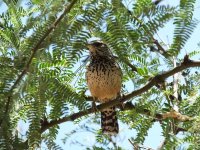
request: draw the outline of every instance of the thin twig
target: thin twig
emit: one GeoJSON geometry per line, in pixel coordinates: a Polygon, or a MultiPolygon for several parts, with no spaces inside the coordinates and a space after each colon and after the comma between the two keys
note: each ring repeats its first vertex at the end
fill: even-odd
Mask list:
{"type": "Polygon", "coordinates": [[[158,52],[166,58],[169,58],[170,56],[170,55],[163,47],[158,41],[158,39],[157,41],[154,37],[153,39],[153,43],[157,46],[158,50],[158,52]]]}
{"type": "Polygon", "coordinates": [[[138,145],[139,144],[133,143],[129,138],[128,140],[134,148],[134,150],[141,150],[139,149],[148,150],[154,150],[152,148],[138,145]]]}
{"type": "Polygon", "coordinates": [[[152,2],[156,5],[157,5],[164,0],[156,0],[152,2]]]}
{"type": "MultiPolygon", "coordinates": [[[[137,68],[132,64],[128,61],[130,60],[127,60],[123,59],[123,61],[126,65],[130,67],[132,71],[137,72],[137,68]]],[[[119,57],[115,56],[114,57],[115,59],[119,59],[119,57]]]]}
{"type": "MultiPolygon", "coordinates": [[[[174,107],[177,107],[177,108],[174,108],[176,110],[177,109],[178,112],[178,102],[177,99],[178,101],[178,86],[180,75],[179,71],[177,74],[176,72],[173,76],[173,95],[175,99],[174,103],[174,107]]],[[[173,63],[175,68],[177,66],[177,62],[175,58],[174,59],[174,62],[173,63]]]]}
{"type": "Polygon", "coordinates": [[[127,60],[124,60],[124,63],[128,65],[131,69],[132,71],[137,72],[137,68],[133,65],[127,60]]]}
{"type": "Polygon", "coordinates": [[[146,109],[137,109],[137,106],[132,104],[131,102],[128,102],[124,104],[123,110],[133,110],[133,109],[137,112],[135,113],[139,113],[147,116],[151,116],[153,119],[154,117],[153,121],[158,121],[169,118],[174,118],[172,119],[178,120],[182,122],[190,121],[194,119],[193,118],[186,115],[182,115],[182,114],[173,110],[172,111],[163,113],[164,114],[159,113],[155,113],[153,117],[152,114],[150,110],[146,109]]]}

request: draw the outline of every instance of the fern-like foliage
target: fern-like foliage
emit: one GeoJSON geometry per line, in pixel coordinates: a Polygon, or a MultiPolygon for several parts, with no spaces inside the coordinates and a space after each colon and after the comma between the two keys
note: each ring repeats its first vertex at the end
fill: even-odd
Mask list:
{"type": "MultiPolygon", "coordinates": [[[[198,23],[193,14],[195,6],[195,0],[181,0],[179,5],[175,7],[168,5],[156,5],[150,0],[123,1],[119,0],[87,0],[81,1],[45,0],[41,1],[37,0],[28,1],[22,0],[4,0],[0,5],[0,27],[0,109],[0,147],[5,150],[17,148],[22,149],[35,149],[43,147],[50,149],[63,149],[56,142],[58,133],[61,132],[59,124],[48,125],[55,122],[64,117],[69,117],[77,128],[73,128],[70,133],[66,133],[66,141],[71,139],[77,134],[82,131],[91,132],[97,140],[90,147],[83,145],[86,149],[123,149],[123,145],[109,137],[102,134],[99,126],[100,122],[98,113],[81,117],[75,116],[76,120],[70,116],[80,111],[84,111],[92,106],[88,96],[87,87],[85,79],[85,68],[88,62],[88,52],[85,44],[90,40],[98,38],[107,43],[121,68],[123,73],[123,83],[122,94],[126,94],[145,85],[156,75],[173,68],[172,59],[176,59],[178,63],[183,61],[176,58],[184,47],[198,23]],[[161,28],[165,28],[166,23],[173,21],[175,27],[174,32],[173,41],[168,50],[160,40],[155,39],[161,28]],[[161,54],[159,46],[164,46],[161,54]],[[167,57],[162,52],[167,53],[167,57]],[[26,131],[20,129],[24,127],[26,131]],[[94,125],[94,128],[89,125],[94,125]]],[[[149,129],[154,127],[154,122],[160,122],[165,143],[162,149],[174,149],[179,147],[183,144],[187,144],[189,149],[198,149],[199,145],[195,145],[198,141],[200,137],[199,132],[199,88],[199,70],[198,69],[186,69],[182,74],[183,79],[178,85],[178,90],[179,98],[174,98],[174,101],[170,102],[174,94],[173,86],[170,79],[165,81],[140,95],[129,99],[130,103],[134,106],[131,110],[118,110],[118,117],[121,125],[137,134],[131,135],[125,139],[130,146],[140,145],[142,146],[145,142],[149,129]],[[157,117],[172,110],[172,104],[177,103],[180,113],[194,117],[196,120],[189,122],[183,122],[175,120],[171,118],[163,119],[157,117]],[[187,132],[182,139],[179,138],[178,131],[183,129],[187,132]],[[127,141],[130,139],[133,143],[127,141]],[[178,99],[178,102],[173,102],[178,99]]],[[[199,50],[190,50],[189,56],[198,56],[199,50]]],[[[77,140],[74,144],[80,144],[81,142],[77,140]]]]}
{"type": "Polygon", "coordinates": [[[174,23],[176,26],[174,31],[174,35],[173,44],[172,44],[170,49],[169,52],[177,55],[179,51],[183,48],[186,42],[190,37],[191,34],[196,26],[198,22],[196,19],[193,19],[193,15],[195,0],[190,1],[184,0],[180,2],[179,14],[178,12],[177,16],[174,19],[174,23]]]}

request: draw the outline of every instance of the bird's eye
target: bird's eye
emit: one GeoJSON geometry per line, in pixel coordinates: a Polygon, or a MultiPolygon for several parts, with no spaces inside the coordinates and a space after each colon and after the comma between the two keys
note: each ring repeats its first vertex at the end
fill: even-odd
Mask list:
{"type": "Polygon", "coordinates": [[[103,46],[102,45],[102,43],[101,43],[97,42],[99,43],[94,43],[94,46],[99,47],[103,46]]]}

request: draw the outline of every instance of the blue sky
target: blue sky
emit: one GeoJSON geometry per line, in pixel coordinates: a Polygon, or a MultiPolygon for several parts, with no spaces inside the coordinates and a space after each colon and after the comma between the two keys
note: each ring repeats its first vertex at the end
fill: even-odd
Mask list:
{"type": "MultiPolygon", "coordinates": [[[[89,147],[94,145],[95,143],[95,138],[94,134],[89,132],[83,131],[81,131],[74,135],[73,135],[64,145],[62,139],[66,136],[64,135],[70,133],[70,131],[76,128],[79,128],[80,125],[84,124],[84,122],[80,122],[80,124],[75,124],[72,122],[61,123],[60,128],[56,142],[59,145],[64,149],[70,150],[85,149],[79,145],[75,145],[74,146],[73,141],[78,140],[82,143],[89,147]]],[[[144,146],[149,147],[156,149],[161,143],[163,139],[161,131],[162,131],[160,126],[159,123],[155,123],[151,129],[149,130],[148,135],[145,141],[144,146]]],[[[121,143],[119,145],[128,150],[132,150],[133,149],[131,144],[129,143],[128,139],[133,136],[136,136],[136,132],[133,130],[129,130],[126,126],[121,123],[120,124],[120,132],[117,138],[115,139],[117,143],[121,143]]],[[[199,50],[199,48],[197,45],[200,40],[200,25],[198,25],[193,34],[189,40],[179,56],[181,59],[186,54],[194,50],[199,50]]],[[[171,22],[167,23],[165,28],[161,29],[158,33],[159,36],[155,36],[158,40],[162,39],[163,42],[167,44],[171,44],[172,43],[173,31],[174,27],[171,20],[171,22]]],[[[196,0],[195,11],[193,16],[199,20],[200,20],[200,0],[196,0]]],[[[177,5],[179,1],[177,0],[165,0],[161,3],[164,4],[168,4],[176,6],[177,5]]],[[[100,125],[91,124],[92,127],[100,129],[100,125]]],[[[21,127],[24,129],[19,129],[26,131],[27,129],[27,125],[21,127]]],[[[127,88],[131,91],[132,89],[132,85],[131,85],[127,88]]],[[[4,10],[6,8],[2,8],[0,12],[4,10]]],[[[95,115],[93,114],[89,117],[94,117],[95,115]]],[[[196,59],[200,59],[197,56],[196,59]]],[[[3,6],[1,5],[1,7],[5,7],[3,6]]]]}
{"type": "MultiPolygon", "coordinates": [[[[59,133],[56,141],[62,148],[70,150],[80,149],[85,149],[85,148],[78,145],[73,145],[73,140],[78,140],[82,143],[87,146],[91,146],[96,143],[95,142],[95,138],[94,134],[87,132],[79,132],[76,134],[69,140],[64,144],[62,143],[61,139],[65,137],[65,134],[69,133],[74,127],[78,127],[79,125],[71,122],[67,122],[62,124],[61,123],[59,133]]],[[[162,136],[160,124],[156,122],[153,126],[148,132],[148,135],[144,143],[144,146],[153,148],[154,149],[158,148],[164,138],[162,136]]],[[[131,144],[129,143],[128,139],[132,136],[136,136],[136,133],[133,129],[132,131],[126,128],[128,127],[120,123],[120,132],[116,140],[119,145],[128,150],[132,150],[133,149],[131,144]]],[[[200,40],[199,41],[200,29],[200,25],[198,25],[194,32],[179,56],[179,58],[182,58],[188,53],[195,50],[199,50],[199,48],[197,45],[200,40]]],[[[172,20],[171,22],[167,23],[165,27],[158,32],[159,36],[155,36],[158,40],[162,40],[163,42],[167,44],[171,44],[173,39],[173,30],[174,28],[172,20]]],[[[194,17],[200,20],[200,0],[197,0],[196,3],[195,8],[194,17]]],[[[167,4],[176,6],[180,2],[177,0],[165,0],[160,4],[167,4]]],[[[132,89],[132,86],[130,85],[129,89],[132,89]]],[[[99,127],[97,124],[97,128],[100,128],[100,124],[99,127]]],[[[89,116],[94,116],[94,114],[93,114],[89,116]]],[[[199,59],[199,57],[197,58],[195,59],[199,59]]]]}

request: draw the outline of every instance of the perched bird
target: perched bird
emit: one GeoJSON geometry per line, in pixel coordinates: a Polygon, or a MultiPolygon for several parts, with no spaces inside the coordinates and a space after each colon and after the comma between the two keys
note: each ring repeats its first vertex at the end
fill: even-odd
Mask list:
{"type": "MultiPolygon", "coordinates": [[[[122,73],[120,68],[115,61],[115,59],[112,54],[107,45],[104,43],[100,41],[96,41],[94,42],[93,42],[87,46],[89,48],[90,54],[90,63],[87,68],[86,75],[87,84],[90,92],[94,100],[98,100],[100,103],[104,103],[112,100],[117,98],[120,94],[121,87],[122,83],[122,73]]],[[[116,113],[115,107],[110,107],[101,111],[101,127],[104,134],[111,135],[116,135],[119,131],[118,123],[116,113]]]]}

